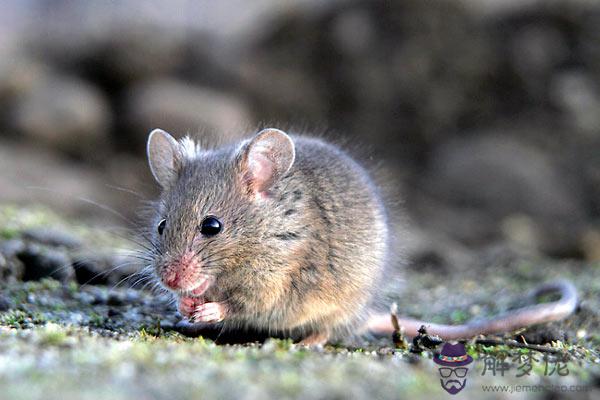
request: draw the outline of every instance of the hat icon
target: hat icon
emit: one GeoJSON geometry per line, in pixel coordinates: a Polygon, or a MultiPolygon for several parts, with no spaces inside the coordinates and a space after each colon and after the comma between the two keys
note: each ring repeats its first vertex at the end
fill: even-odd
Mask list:
{"type": "Polygon", "coordinates": [[[449,343],[444,343],[441,353],[434,356],[433,361],[439,365],[451,367],[455,367],[462,366],[470,364],[474,360],[471,356],[466,354],[466,352],[464,344],[460,343],[453,344],[449,343]]]}

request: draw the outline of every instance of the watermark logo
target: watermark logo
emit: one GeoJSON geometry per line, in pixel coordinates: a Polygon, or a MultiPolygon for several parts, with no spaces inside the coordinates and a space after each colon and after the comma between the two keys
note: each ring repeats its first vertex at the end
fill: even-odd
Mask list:
{"type": "Polygon", "coordinates": [[[466,353],[464,344],[460,343],[453,344],[449,343],[445,343],[440,354],[436,355],[433,359],[435,363],[439,365],[440,381],[442,388],[452,395],[459,393],[465,387],[468,370],[468,365],[473,362],[473,358],[466,353]]]}
{"type": "MultiPolygon", "coordinates": [[[[511,376],[510,372],[516,373],[512,377],[518,378],[531,375],[535,365],[544,364],[543,376],[550,376],[563,377],[569,375],[568,361],[570,356],[566,353],[555,351],[538,354],[530,350],[524,350],[511,357],[507,353],[491,354],[480,353],[476,355],[477,361],[482,368],[480,376],[502,377],[511,376]]],[[[440,341],[436,345],[443,343],[442,352],[434,355],[433,360],[438,366],[441,387],[451,395],[455,395],[463,390],[466,386],[469,367],[476,370],[473,357],[467,354],[464,343],[444,343],[440,341]]],[[[560,385],[553,383],[543,385],[501,384],[481,385],[482,391],[489,392],[518,393],[523,392],[571,392],[590,391],[591,387],[587,385],[560,385]]]]}

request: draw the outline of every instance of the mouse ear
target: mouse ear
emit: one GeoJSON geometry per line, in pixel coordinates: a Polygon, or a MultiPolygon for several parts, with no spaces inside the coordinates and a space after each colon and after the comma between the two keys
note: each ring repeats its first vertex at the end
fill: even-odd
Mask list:
{"type": "Polygon", "coordinates": [[[242,171],[244,181],[248,184],[251,191],[256,194],[265,192],[284,175],[290,170],[295,158],[295,148],[292,139],[283,131],[276,129],[265,129],[258,133],[242,150],[242,171]]]}
{"type": "Polygon", "coordinates": [[[168,133],[160,129],[155,129],[150,134],[148,138],[147,149],[147,154],[150,168],[153,175],[156,180],[162,187],[166,189],[175,181],[180,162],[181,152],[179,143],[168,133]]]}

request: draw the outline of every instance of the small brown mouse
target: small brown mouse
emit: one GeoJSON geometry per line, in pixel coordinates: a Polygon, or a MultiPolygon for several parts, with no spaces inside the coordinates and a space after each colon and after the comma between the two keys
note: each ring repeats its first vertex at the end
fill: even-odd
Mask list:
{"type": "MultiPolygon", "coordinates": [[[[177,296],[180,313],[196,322],[221,323],[224,329],[251,329],[282,334],[309,344],[321,344],[364,325],[376,333],[392,332],[389,316],[371,315],[370,306],[376,296],[390,258],[390,235],[385,208],[378,191],[365,169],[337,147],[315,138],[288,135],[279,129],[266,129],[238,144],[215,149],[204,149],[188,138],[179,141],[158,128],[149,135],[147,151],[151,171],[162,189],[151,226],[154,269],[162,284],[177,296]]],[[[561,283],[542,290],[560,290],[562,297],[557,302],[527,307],[496,319],[458,326],[442,326],[409,319],[399,319],[409,336],[414,336],[421,325],[428,325],[428,331],[445,339],[464,338],[479,334],[511,330],[526,325],[558,319],[573,312],[578,301],[575,291],[570,283],[561,283]]]]}

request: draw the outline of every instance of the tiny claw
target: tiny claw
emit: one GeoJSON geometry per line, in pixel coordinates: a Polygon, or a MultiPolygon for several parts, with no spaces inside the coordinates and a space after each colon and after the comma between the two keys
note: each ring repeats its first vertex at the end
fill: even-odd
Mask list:
{"type": "Polygon", "coordinates": [[[214,323],[222,321],[226,315],[226,310],[225,306],[221,303],[213,302],[209,302],[197,306],[193,315],[193,319],[195,322],[199,322],[214,323]]]}
{"type": "Polygon", "coordinates": [[[192,316],[197,308],[205,302],[203,298],[193,297],[183,297],[179,299],[178,308],[179,312],[184,316],[188,318],[192,316]]]}

